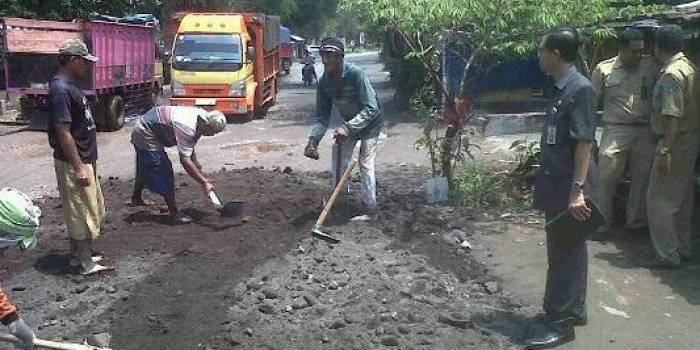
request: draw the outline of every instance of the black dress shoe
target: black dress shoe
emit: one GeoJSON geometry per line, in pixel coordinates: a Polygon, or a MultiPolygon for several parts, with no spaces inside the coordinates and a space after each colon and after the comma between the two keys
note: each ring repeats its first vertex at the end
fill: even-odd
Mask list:
{"type": "Polygon", "coordinates": [[[643,266],[652,269],[676,269],[681,267],[680,259],[674,260],[670,260],[662,258],[655,255],[653,259],[643,266]]]}
{"type": "Polygon", "coordinates": [[[569,321],[564,325],[558,325],[554,323],[546,328],[542,333],[526,341],[525,350],[550,349],[565,343],[572,342],[575,338],[575,334],[573,326],[569,321]]]}

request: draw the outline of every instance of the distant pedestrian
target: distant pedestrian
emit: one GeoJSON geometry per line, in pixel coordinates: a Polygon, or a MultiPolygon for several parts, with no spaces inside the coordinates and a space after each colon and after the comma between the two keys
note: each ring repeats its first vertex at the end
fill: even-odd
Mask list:
{"type": "Polygon", "coordinates": [[[356,145],[360,143],[359,160],[363,197],[367,214],[372,215],[377,212],[377,204],[375,170],[375,159],[380,143],[380,137],[383,124],[383,116],[379,106],[376,93],[366,73],[360,68],[344,61],[344,46],[341,41],[335,38],[327,38],[322,41],[320,50],[325,72],[319,81],[317,91],[316,121],[309,134],[309,140],[305,150],[305,156],[315,159],[319,159],[318,146],[328,128],[333,107],[337,109],[344,122],[335,129],[334,135],[336,142],[333,147],[332,181],[334,185],[344,172],[353,154],[356,145]],[[341,160],[336,157],[337,147],[341,147],[341,160]],[[337,170],[337,161],[341,163],[340,174],[337,170]]]}
{"type": "MultiPolygon", "coordinates": [[[[556,88],[548,103],[546,111],[546,122],[541,141],[541,168],[535,184],[535,206],[545,212],[546,221],[550,222],[555,216],[568,210],[576,219],[584,221],[592,215],[586,200],[590,187],[587,181],[591,152],[595,137],[596,124],[595,120],[596,104],[595,90],[589,81],[577,71],[574,64],[578,56],[579,45],[578,34],[573,28],[563,27],[550,30],[542,39],[540,45],[540,68],[554,79],[556,88]]],[[[571,232],[555,232],[547,227],[546,232],[548,267],[543,309],[546,315],[545,330],[528,341],[526,349],[540,349],[551,348],[574,339],[574,326],[586,324],[587,249],[585,236],[571,232]]]]}
{"type": "Polygon", "coordinates": [[[613,199],[617,188],[629,167],[631,177],[631,186],[627,200],[626,229],[637,232],[647,227],[646,195],[648,187],[648,181],[654,154],[654,140],[649,122],[651,109],[652,91],[658,70],[658,66],[653,57],[643,55],[645,42],[643,33],[635,29],[628,29],[618,34],[619,52],[617,56],[599,63],[592,75],[592,83],[603,106],[603,130],[598,160],[599,181],[596,197],[601,213],[607,218],[607,222],[598,229],[595,238],[599,240],[609,238],[613,220],[613,199]]]}
{"type": "Polygon", "coordinates": [[[166,147],[177,147],[181,164],[185,170],[201,187],[205,197],[209,199],[209,193],[214,190],[214,185],[203,175],[203,167],[196,156],[195,147],[201,136],[212,136],[224,130],[226,126],[226,118],[221,112],[216,110],[210,112],[200,108],[179,106],[159,106],[153,108],[144,114],[136,123],[131,135],[131,141],[135,148],[136,160],[136,173],[131,205],[145,205],[142,195],[145,188],[164,197],[173,222],[180,224],[190,223],[193,219],[178,210],[175,199],[175,182],[172,164],[164,149],[166,147]]]}
{"type": "Polygon", "coordinates": [[[105,209],[102,193],[97,173],[96,163],[98,156],[95,124],[88,101],[77,84],[88,73],[91,62],[97,61],[96,57],[90,54],[85,44],[77,39],[69,39],[63,43],[59,49],[59,75],[50,83],[49,96],[49,112],[48,135],[50,145],[53,149],[54,162],[60,196],[66,224],[71,242],[71,250],[75,257],[70,263],[81,267],[81,274],[93,274],[113,268],[97,264],[102,260],[102,256],[93,256],[93,243],[99,236],[105,209]]]}
{"type": "Polygon", "coordinates": [[[682,53],[683,47],[684,33],[679,25],[664,25],[657,31],[655,56],[662,67],[653,94],[653,101],[651,125],[656,141],[656,153],[652,168],[647,199],[650,234],[656,253],[648,266],[655,268],[670,268],[679,267],[682,259],[691,259],[691,222],[694,196],[693,185],[693,176],[700,141],[698,107],[698,95],[696,95],[695,78],[696,66],[682,53]]]}

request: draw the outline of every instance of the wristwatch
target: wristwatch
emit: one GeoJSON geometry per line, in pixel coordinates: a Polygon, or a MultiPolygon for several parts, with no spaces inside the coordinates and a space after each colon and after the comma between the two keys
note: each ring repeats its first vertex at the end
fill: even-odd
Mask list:
{"type": "Polygon", "coordinates": [[[571,185],[571,189],[574,190],[583,190],[584,184],[584,182],[582,181],[572,181],[571,185]]]}

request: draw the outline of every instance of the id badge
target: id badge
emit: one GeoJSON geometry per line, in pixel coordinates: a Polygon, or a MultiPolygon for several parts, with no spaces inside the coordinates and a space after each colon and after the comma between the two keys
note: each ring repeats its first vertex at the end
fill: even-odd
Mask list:
{"type": "Polygon", "coordinates": [[[557,129],[556,125],[548,125],[547,130],[546,142],[550,145],[556,145],[556,141],[557,129]]]}

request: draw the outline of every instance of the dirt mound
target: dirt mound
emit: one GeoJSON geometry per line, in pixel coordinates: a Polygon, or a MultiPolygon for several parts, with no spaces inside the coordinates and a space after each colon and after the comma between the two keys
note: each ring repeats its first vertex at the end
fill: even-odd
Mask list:
{"type": "Polygon", "coordinates": [[[98,247],[118,271],[101,277],[83,278],[68,268],[67,244],[58,199],[47,199],[40,247],[28,258],[11,253],[9,269],[13,276],[5,284],[20,288],[12,294],[27,319],[38,328],[37,334],[44,338],[77,341],[91,333],[110,332],[114,349],[329,349],[366,349],[387,347],[445,349],[508,348],[513,341],[493,330],[505,326],[493,317],[494,313],[512,313],[519,307],[502,295],[498,284],[470,254],[464,242],[470,240],[470,217],[449,207],[426,205],[419,188],[426,175],[418,168],[399,167],[379,177],[393,180],[378,184],[382,213],[375,222],[350,221],[362,209],[359,191],[341,197],[329,221],[327,230],[344,240],[336,246],[310,239],[310,228],[320,209],[323,195],[329,191],[326,176],[254,169],[223,172],[211,176],[222,201],[241,200],[246,202],[244,217],[224,218],[206,203],[198,187],[181,175],[177,177],[179,206],[195,218],[195,224],[171,227],[157,208],[132,208],[124,205],[129,199],[132,183],[114,178],[102,180],[109,212],[98,247]]]}

